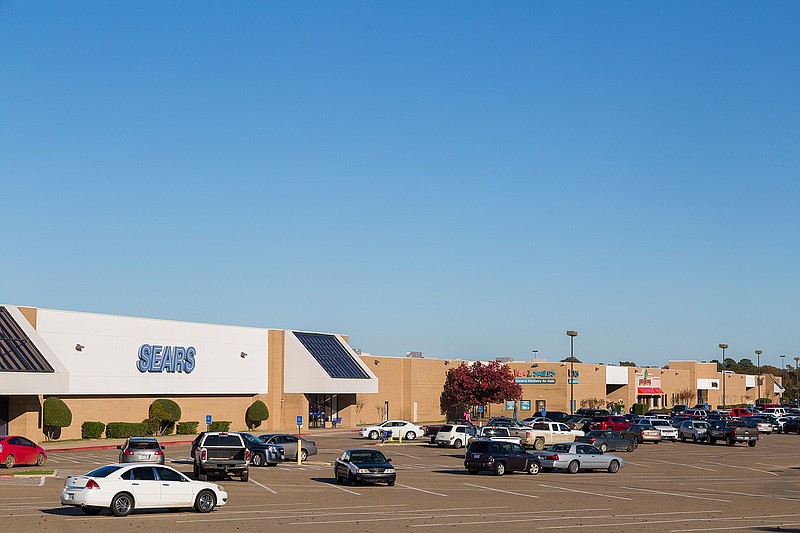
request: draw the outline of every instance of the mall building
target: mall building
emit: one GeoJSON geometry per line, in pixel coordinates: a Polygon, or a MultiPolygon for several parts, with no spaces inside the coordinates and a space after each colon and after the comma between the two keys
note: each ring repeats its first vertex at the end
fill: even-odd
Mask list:
{"type": "MultiPolygon", "coordinates": [[[[150,404],[157,398],[169,398],[181,405],[182,421],[197,421],[203,431],[208,421],[229,420],[234,431],[246,429],[244,413],[255,399],[265,401],[271,416],[256,431],[295,430],[297,417],[303,416],[303,429],[332,426],[352,427],[393,417],[422,423],[443,420],[438,403],[448,369],[468,361],[425,358],[415,352],[406,357],[374,356],[351,349],[345,334],[207,324],[118,316],[0,304],[0,434],[23,434],[35,440],[43,440],[42,403],[49,395],[63,399],[73,414],[72,424],[61,431],[60,439],[80,439],[82,422],[140,422],[147,417],[150,404]]],[[[668,407],[676,403],[754,403],[760,390],[762,397],[778,399],[783,390],[778,379],[766,374],[759,385],[755,376],[717,373],[716,364],[673,360],[664,368],[621,367],[599,364],[534,361],[506,361],[523,390],[522,401],[486,406],[485,413],[494,415],[546,410],[569,411],[571,397],[575,409],[591,400],[626,407],[638,402],[655,407],[668,407]]]]}

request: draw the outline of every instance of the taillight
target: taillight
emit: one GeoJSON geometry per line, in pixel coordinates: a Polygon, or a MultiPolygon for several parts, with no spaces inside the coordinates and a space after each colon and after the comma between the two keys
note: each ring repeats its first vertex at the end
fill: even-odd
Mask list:
{"type": "Polygon", "coordinates": [[[553,454],[545,457],[546,460],[551,460],[555,461],[559,460],[559,458],[558,454],[553,454]]]}
{"type": "Polygon", "coordinates": [[[595,438],[591,438],[590,437],[589,442],[593,444],[596,440],[595,438]]]}
{"type": "Polygon", "coordinates": [[[125,455],[134,455],[134,453],[133,451],[129,449],[125,449],[123,453],[125,455]]]}
{"type": "Polygon", "coordinates": [[[732,433],[733,436],[735,437],[737,435],[737,431],[735,428],[732,433]]]}
{"type": "Polygon", "coordinates": [[[100,489],[100,488],[96,481],[92,479],[90,479],[85,486],[85,489],[100,489]]]}
{"type": "Polygon", "coordinates": [[[246,449],[245,452],[245,458],[246,462],[249,462],[251,457],[251,451],[248,449],[246,449]]]}
{"type": "Polygon", "coordinates": [[[155,455],[160,456],[158,455],[163,455],[163,451],[159,449],[155,451],[154,454],[155,455]]]}
{"type": "Polygon", "coordinates": [[[200,456],[201,461],[206,461],[207,459],[207,450],[205,449],[201,449],[200,456]]]}

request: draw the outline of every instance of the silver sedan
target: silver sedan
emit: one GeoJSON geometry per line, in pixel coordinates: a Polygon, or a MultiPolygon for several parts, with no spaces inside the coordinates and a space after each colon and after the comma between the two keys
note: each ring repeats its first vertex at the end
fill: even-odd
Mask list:
{"type": "MultiPolygon", "coordinates": [[[[297,460],[298,446],[298,436],[289,434],[266,434],[258,436],[258,439],[267,444],[275,444],[283,446],[286,460],[297,460]]],[[[300,457],[301,461],[305,461],[309,456],[316,455],[318,451],[315,442],[301,437],[302,443],[300,449],[300,457]]]]}
{"type": "Polygon", "coordinates": [[[589,444],[578,442],[567,442],[554,444],[544,451],[533,453],[539,459],[543,471],[550,471],[554,469],[564,469],[573,474],[582,469],[586,470],[603,469],[611,473],[615,473],[624,466],[624,461],[621,457],[611,454],[604,454],[597,448],[589,444]]]}

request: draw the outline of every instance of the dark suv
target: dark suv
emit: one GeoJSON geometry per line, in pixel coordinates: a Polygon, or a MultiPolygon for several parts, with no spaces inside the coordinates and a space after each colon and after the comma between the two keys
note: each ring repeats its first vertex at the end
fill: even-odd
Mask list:
{"type": "Polygon", "coordinates": [[[509,442],[486,440],[475,440],[470,443],[465,454],[464,466],[470,474],[476,474],[480,471],[490,471],[500,477],[506,472],[523,471],[536,475],[540,470],[540,463],[537,457],[527,452],[521,445],[509,442]]]}

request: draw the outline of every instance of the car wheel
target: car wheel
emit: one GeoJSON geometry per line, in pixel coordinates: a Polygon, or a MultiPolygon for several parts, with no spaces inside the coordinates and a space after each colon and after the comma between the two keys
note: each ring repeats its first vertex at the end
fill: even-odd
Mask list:
{"type": "Polygon", "coordinates": [[[214,493],[210,490],[202,490],[197,496],[195,501],[194,506],[195,511],[202,513],[207,513],[211,511],[215,508],[216,504],[216,497],[214,493]]]}
{"type": "Polygon", "coordinates": [[[99,507],[81,506],[81,510],[87,515],[97,515],[103,510],[101,509],[103,508],[99,507]]]}
{"type": "Polygon", "coordinates": [[[613,473],[617,473],[619,469],[619,462],[616,460],[612,460],[609,464],[608,469],[607,467],[608,472],[613,473]]]}
{"type": "Polygon", "coordinates": [[[39,453],[36,460],[36,464],[37,466],[41,466],[45,464],[46,458],[44,454],[43,453],[39,453]]]}
{"type": "Polygon", "coordinates": [[[709,437],[707,441],[709,443],[707,444],[714,445],[716,443],[716,439],[712,437],[709,437]]]}
{"type": "Polygon", "coordinates": [[[637,437],[637,441],[639,444],[643,444],[644,441],[642,437],[638,436],[640,437],[637,437]]]}
{"type": "Polygon", "coordinates": [[[693,443],[697,443],[697,436],[693,434],[692,437],[692,441],[693,443]]]}
{"type": "Polygon", "coordinates": [[[684,434],[680,434],[680,439],[682,443],[684,443],[686,442],[686,438],[684,434]]]}
{"type": "Polygon", "coordinates": [[[307,450],[303,449],[302,449],[300,454],[300,458],[301,462],[302,462],[306,461],[308,457],[308,453],[307,450]]]}
{"type": "Polygon", "coordinates": [[[754,440],[750,441],[748,443],[749,448],[750,447],[755,447],[756,445],[756,441],[754,440]]]}
{"type": "Polygon", "coordinates": [[[494,472],[496,476],[501,476],[505,474],[506,468],[504,463],[502,462],[497,462],[494,469],[494,472]]]}
{"type": "Polygon", "coordinates": [[[538,451],[540,451],[544,449],[544,447],[545,443],[543,438],[536,438],[534,442],[534,449],[538,451]]]}
{"type": "Polygon", "coordinates": [[[530,465],[528,467],[527,472],[532,475],[535,475],[539,473],[540,469],[540,465],[537,461],[532,461],[530,465]]]}
{"type": "Polygon", "coordinates": [[[15,460],[14,456],[9,454],[6,459],[5,462],[5,467],[8,469],[12,469],[15,464],[15,460]]]}
{"type": "Polygon", "coordinates": [[[264,465],[265,461],[265,455],[261,453],[255,453],[252,458],[251,460],[251,464],[256,467],[261,467],[264,465]]]}
{"type": "Polygon", "coordinates": [[[462,446],[462,442],[460,439],[456,439],[453,444],[454,448],[456,449],[460,449],[462,446]]]}
{"type": "Polygon", "coordinates": [[[573,460],[568,464],[567,471],[571,474],[573,474],[578,473],[580,466],[578,461],[577,460],[573,460]]]}
{"type": "Polygon", "coordinates": [[[390,486],[394,486],[395,484],[395,480],[389,480],[388,482],[387,480],[387,485],[390,486]]]}
{"type": "Polygon", "coordinates": [[[247,482],[249,479],[249,472],[250,471],[246,470],[240,474],[240,481],[243,482],[247,482]]]}
{"type": "Polygon", "coordinates": [[[735,440],[732,436],[727,438],[726,444],[729,446],[734,446],[736,441],[735,440]]]}
{"type": "Polygon", "coordinates": [[[134,505],[133,497],[127,493],[120,493],[115,495],[111,502],[110,509],[113,514],[118,517],[123,517],[129,515],[133,509],[134,505]]]}
{"type": "Polygon", "coordinates": [[[377,431],[374,430],[369,432],[369,438],[372,440],[378,440],[379,435],[378,431],[377,431]]]}
{"type": "Polygon", "coordinates": [[[471,475],[474,475],[478,474],[478,470],[474,469],[468,469],[468,473],[471,475]]]}
{"type": "Polygon", "coordinates": [[[410,431],[405,434],[405,439],[408,440],[415,440],[416,438],[416,433],[412,431],[410,431]]]}
{"type": "Polygon", "coordinates": [[[204,481],[204,482],[208,480],[208,475],[206,472],[201,466],[197,466],[197,479],[200,481],[204,481]]]}
{"type": "Polygon", "coordinates": [[[633,452],[635,449],[635,445],[633,442],[629,442],[626,448],[627,453],[628,452],[633,452]]]}
{"type": "Polygon", "coordinates": [[[608,447],[606,443],[602,443],[599,448],[602,453],[606,453],[608,449],[608,447]]]}

